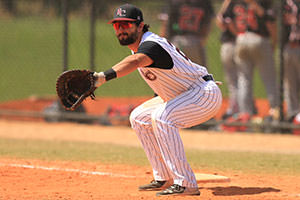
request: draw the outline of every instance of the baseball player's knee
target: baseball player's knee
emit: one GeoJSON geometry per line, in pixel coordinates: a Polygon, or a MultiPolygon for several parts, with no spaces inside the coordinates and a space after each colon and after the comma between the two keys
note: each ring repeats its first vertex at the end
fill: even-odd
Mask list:
{"type": "Polygon", "coordinates": [[[129,118],[130,123],[132,128],[135,128],[135,120],[133,116],[132,118],[132,113],[129,118]]]}
{"type": "Polygon", "coordinates": [[[129,118],[131,125],[132,128],[135,129],[138,127],[142,126],[144,127],[151,126],[151,121],[147,115],[138,111],[139,110],[133,110],[132,113],[131,113],[129,118]]]}
{"type": "Polygon", "coordinates": [[[163,111],[158,109],[156,111],[152,113],[151,118],[152,123],[158,124],[162,124],[166,125],[171,124],[170,116],[167,114],[166,113],[163,109],[163,111]]]}
{"type": "Polygon", "coordinates": [[[138,117],[137,112],[134,111],[136,110],[132,111],[129,117],[129,118],[132,128],[135,128],[136,127],[138,123],[136,122],[138,122],[137,117],[137,115],[138,117]]]}

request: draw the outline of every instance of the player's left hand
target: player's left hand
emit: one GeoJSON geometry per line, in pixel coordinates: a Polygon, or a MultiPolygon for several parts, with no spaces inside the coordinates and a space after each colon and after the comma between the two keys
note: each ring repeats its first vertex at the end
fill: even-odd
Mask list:
{"type": "Polygon", "coordinates": [[[70,70],[62,73],[58,78],[56,84],[56,90],[61,103],[65,108],[67,110],[74,110],[89,96],[93,99],[95,98],[94,91],[97,87],[95,85],[97,78],[94,76],[94,72],[92,72],[88,70],[70,70]]]}

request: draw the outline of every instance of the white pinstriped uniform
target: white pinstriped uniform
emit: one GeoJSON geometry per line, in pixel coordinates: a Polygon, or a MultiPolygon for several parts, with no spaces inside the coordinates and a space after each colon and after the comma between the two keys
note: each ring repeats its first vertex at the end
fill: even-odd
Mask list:
{"type": "Polygon", "coordinates": [[[147,83],[158,96],[147,101],[135,109],[130,116],[130,120],[132,127],[136,132],[140,140],[153,169],[154,180],[166,180],[173,179],[175,184],[187,187],[197,187],[195,176],[186,159],[182,142],[179,133],[179,128],[185,128],[205,122],[214,116],[220,108],[222,101],[222,95],[219,88],[214,81],[206,81],[201,78],[208,74],[206,68],[196,64],[187,59],[172,45],[165,39],[151,32],[147,32],[143,35],[141,43],[145,41],[153,41],[159,43],[170,55],[173,60],[174,65],[172,69],[166,70],[167,69],[151,68],[147,67],[138,69],[140,73],[147,83]]]}

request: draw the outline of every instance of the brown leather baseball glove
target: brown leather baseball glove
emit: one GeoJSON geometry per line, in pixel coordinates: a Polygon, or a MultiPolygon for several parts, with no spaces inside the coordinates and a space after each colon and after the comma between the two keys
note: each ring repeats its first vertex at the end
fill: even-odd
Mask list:
{"type": "Polygon", "coordinates": [[[83,101],[85,99],[89,96],[94,100],[95,99],[94,90],[96,89],[95,84],[96,78],[93,76],[94,72],[87,70],[70,70],[62,73],[58,78],[56,84],[56,88],[57,94],[60,100],[60,101],[67,111],[68,110],[75,110],[83,101]]]}

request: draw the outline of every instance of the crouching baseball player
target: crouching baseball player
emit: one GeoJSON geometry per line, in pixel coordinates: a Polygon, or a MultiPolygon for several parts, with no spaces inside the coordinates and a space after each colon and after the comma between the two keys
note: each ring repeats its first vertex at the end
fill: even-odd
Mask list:
{"type": "Polygon", "coordinates": [[[182,141],[179,134],[179,129],[193,126],[204,122],[215,116],[221,106],[222,100],[222,95],[212,76],[208,73],[206,68],[193,62],[188,58],[176,47],[165,39],[153,33],[148,31],[149,26],[143,22],[143,16],[140,9],[130,4],[126,4],[117,8],[114,13],[114,18],[109,22],[113,25],[115,32],[120,44],[127,46],[133,53],[111,68],[104,72],[94,73],[97,78],[96,83],[96,87],[100,86],[111,79],[122,77],[138,69],[140,74],[158,96],[147,101],[133,110],[130,116],[131,125],[140,140],[149,161],[153,169],[154,180],[148,184],[140,186],[138,190],[162,190],[156,195],[200,195],[195,176],[186,158],[182,141]]]}

